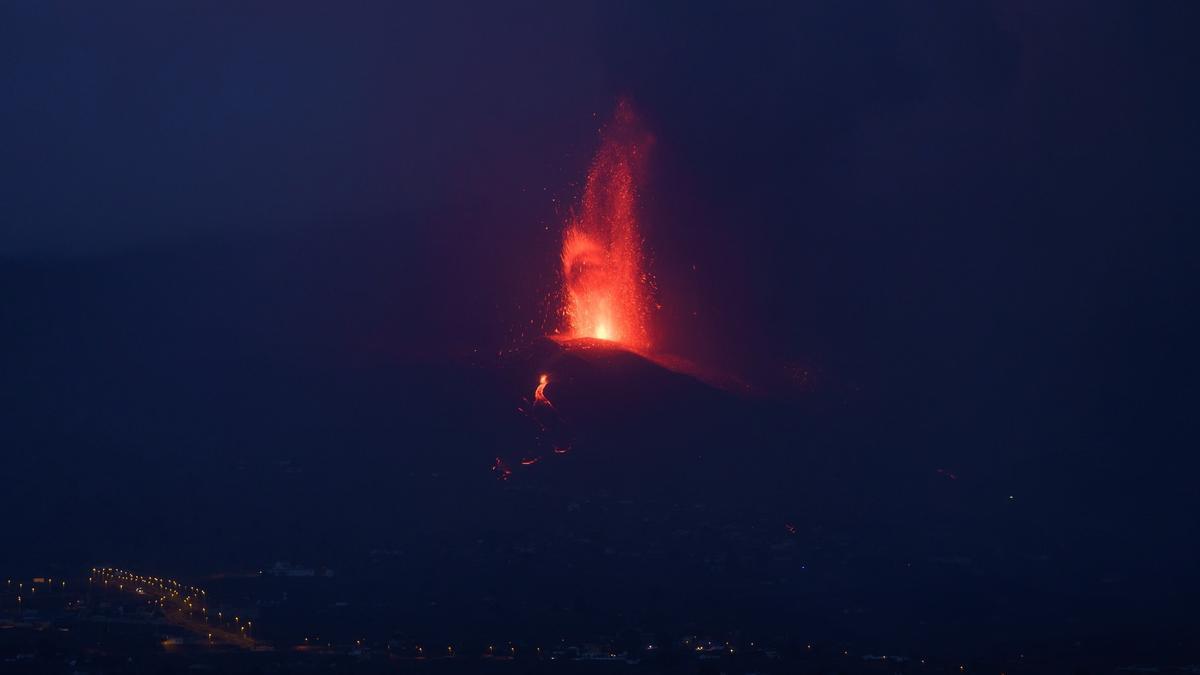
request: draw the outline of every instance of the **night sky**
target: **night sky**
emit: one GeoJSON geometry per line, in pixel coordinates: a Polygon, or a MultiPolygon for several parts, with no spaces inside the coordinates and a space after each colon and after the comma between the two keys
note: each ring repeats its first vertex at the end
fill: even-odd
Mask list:
{"type": "MultiPolygon", "coordinates": [[[[1056,576],[1080,569],[1080,596],[1101,597],[1114,576],[1128,604],[1162,616],[1198,598],[1197,374],[1196,157],[1200,155],[1194,37],[1198,6],[1188,2],[613,3],[51,3],[18,1],[0,7],[0,480],[0,509],[15,521],[0,554],[0,566],[87,565],[104,560],[170,565],[207,547],[188,544],[176,551],[82,519],[140,517],[151,531],[191,520],[168,507],[170,491],[146,486],[183,467],[267,463],[310,441],[340,447],[339,430],[360,414],[379,425],[355,426],[353,459],[369,472],[430,452],[443,428],[414,430],[385,420],[392,405],[464,406],[447,425],[477,427],[491,360],[553,329],[562,225],[577,200],[602,127],[621,96],[630,99],[656,143],[641,194],[642,228],[661,307],[652,320],[656,346],[754,390],[749,400],[828,420],[805,406],[817,399],[857,434],[854,449],[814,443],[785,423],[796,457],[822,453],[829,475],[806,475],[832,492],[879,496],[859,506],[860,525],[906,494],[894,471],[929,477],[891,516],[920,532],[945,470],[976,492],[1024,499],[1039,541],[1065,540],[1056,576]],[[123,457],[123,469],[103,468],[96,457],[123,457]],[[312,422],[334,407],[339,423],[312,422]]],[[[986,514],[963,505],[959,531],[981,549],[1026,546],[1021,524],[990,530],[986,514]]],[[[329,481],[317,498],[336,503],[372,484],[329,481]]],[[[252,482],[216,486],[213,502],[242,499],[252,482]]],[[[734,476],[726,489],[749,497],[760,485],[734,476]]],[[[1035,570],[1016,583],[1036,590],[1044,582],[1035,570]]],[[[224,552],[211,565],[239,563],[224,552]]]]}

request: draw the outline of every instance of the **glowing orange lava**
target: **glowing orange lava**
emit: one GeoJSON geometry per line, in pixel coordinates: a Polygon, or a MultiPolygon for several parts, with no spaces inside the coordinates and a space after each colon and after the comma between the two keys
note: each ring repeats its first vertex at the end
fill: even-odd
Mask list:
{"type": "Polygon", "coordinates": [[[549,382],[548,375],[543,373],[539,378],[539,383],[535,389],[534,396],[534,403],[535,407],[539,403],[543,403],[551,408],[554,407],[546,396],[545,393],[545,389],[549,382]]]}
{"type": "Polygon", "coordinates": [[[643,269],[642,240],[638,231],[635,204],[638,183],[642,174],[646,150],[653,140],[641,127],[628,101],[621,100],[612,121],[602,132],[602,143],[590,167],[581,203],[566,225],[563,238],[562,257],[564,287],[562,312],[566,320],[568,338],[593,338],[616,342],[639,351],[649,350],[650,342],[646,326],[649,298],[648,278],[643,269]]]}

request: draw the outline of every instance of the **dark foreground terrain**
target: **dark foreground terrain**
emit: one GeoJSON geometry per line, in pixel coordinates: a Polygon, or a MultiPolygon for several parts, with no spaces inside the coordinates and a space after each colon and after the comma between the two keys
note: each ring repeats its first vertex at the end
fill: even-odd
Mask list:
{"type": "MultiPolygon", "coordinates": [[[[1124,666],[1182,668],[1197,662],[1197,635],[1189,629],[1195,582],[1153,575],[1157,559],[1110,547],[1101,516],[1064,530],[1055,523],[1071,500],[1011,466],[980,472],[897,450],[919,438],[896,410],[849,387],[801,380],[771,391],[714,385],[604,344],[536,340],[492,358],[429,367],[325,375],[260,372],[245,381],[257,393],[246,409],[200,414],[205,406],[148,398],[113,427],[136,426],[139,443],[88,439],[94,450],[69,465],[41,455],[10,466],[7,500],[60,512],[52,530],[11,522],[10,541],[41,542],[12,552],[10,581],[0,603],[0,643],[6,672],[305,672],[768,672],[1114,672],[1124,666]],[[155,606],[141,588],[98,588],[88,569],[111,566],[206,589],[200,604],[155,606]],[[251,642],[224,641],[196,627],[217,613],[253,622],[251,642]],[[175,445],[170,454],[155,451],[154,440],[175,445]],[[544,374],[546,403],[533,392],[544,374]]],[[[215,402],[226,382],[219,371],[191,394],[215,402]]]]}

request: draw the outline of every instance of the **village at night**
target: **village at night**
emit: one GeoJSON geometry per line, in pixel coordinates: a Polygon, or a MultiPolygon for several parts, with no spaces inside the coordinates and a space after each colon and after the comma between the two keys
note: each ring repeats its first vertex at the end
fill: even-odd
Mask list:
{"type": "Polygon", "coordinates": [[[1197,106],[1192,33],[1200,7],[1186,2],[774,3],[48,3],[18,0],[0,8],[3,151],[0,217],[0,673],[80,675],[349,673],[611,675],[1200,673],[1200,534],[1195,376],[1197,106]]]}

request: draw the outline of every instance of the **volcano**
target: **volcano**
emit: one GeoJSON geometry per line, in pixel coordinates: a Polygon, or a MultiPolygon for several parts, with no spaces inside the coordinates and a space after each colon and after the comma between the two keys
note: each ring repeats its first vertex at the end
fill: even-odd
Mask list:
{"type": "Polygon", "coordinates": [[[672,370],[653,359],[608,340],[589,338],[562,340],[542,338],[506,355],[499,368],[510,388],[517,390],[523,385],[531,393],[520,408],[536,426],[530,446],[506,463],[519,469],[530,467],[530,472],[517,471],[513,478],[522,479],[527,475],[566,474],[586,474],[594,483],[618,475],[627,476],[632,466],[642,473],[674,472],[704,458],[695,452],[697,436],[711,436],[719,427],[734,428],[726,423],[740,414],[745,402],[739,397],[688,374],[672,370]],[[538,459],[524,464],[521,460],[538,459]]]}

